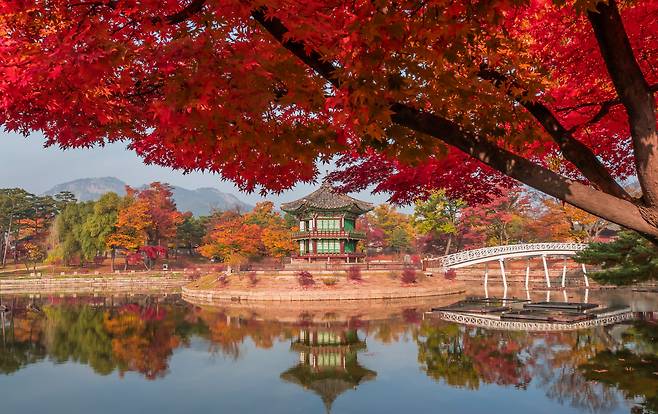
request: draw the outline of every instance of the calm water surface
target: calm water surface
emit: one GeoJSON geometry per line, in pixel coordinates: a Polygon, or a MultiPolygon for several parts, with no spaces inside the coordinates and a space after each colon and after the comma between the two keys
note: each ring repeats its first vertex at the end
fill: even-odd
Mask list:
{"type": "Polygon", "coordinates": [[[255,308],[237,304],[214,309],[191,306],[175,296],[53,297],[1,297],[14,311],[4,314],[0,360],[0,405],[2,413],[319,413],[330,411],[334,413],[571,413],[594,412],[627,413],[658,413],[658,294],[619,292],[590,294],[590,301],[631,305],[635,319],[620,324],[569,332],[535,333],[488,330],[422,318],[428,304],[387,306],[380,313],[356,309],[348,313],[303,309],[284,309],[278,306],[255,308]]]}

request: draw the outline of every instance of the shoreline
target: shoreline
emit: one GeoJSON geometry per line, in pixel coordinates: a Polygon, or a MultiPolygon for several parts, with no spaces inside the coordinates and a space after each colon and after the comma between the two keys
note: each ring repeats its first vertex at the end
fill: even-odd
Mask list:
{"type": "Polygon", "coordinates": [[[187,302],[199,305],[210,305],[231,302],[327,302],[333,303],[363,301],[405,299],[439,297],[466,293],[466,285],[456,282],[449,282],[445,289],[412,287],[401,286],[397,288],[389,289],[333,289],[322,290],[318,289],[295,289],[264,291],[254,291],[223,289],[204,289],[182,286],[182,298],[187,302]]]}

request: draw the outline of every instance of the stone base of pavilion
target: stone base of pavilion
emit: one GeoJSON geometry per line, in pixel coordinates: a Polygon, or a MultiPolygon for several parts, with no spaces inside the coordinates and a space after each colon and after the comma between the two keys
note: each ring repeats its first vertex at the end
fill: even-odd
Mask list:
{"type": "Polygon", "coordinates": [[[414,264],[402,261],[376,261],[368,260],[364,254],[357,254],[351,253],[349,254],[321,254],[298,256],[292,257],[289,263],[284,264],[284,269],[293,271],[304,270],[346,270],[353,267],[359,267],[362,271],[379,270],[401,270],[414,264]]]}
{"type": "Polygon", "coordinates": [[[291,262],[286,265],[287,268],[297,268],[307,266],[315,266],[319,268],[325,265],[366,265],[366,258],[364,254],[356,253],[338,253],[326,254],[318,253],[316,254],[310,254],[291,257],[291,262]]]}
{"type": "Polygon", "coordinates": [[[386,300],[406,298],[426,298],[460,294],[465,292],[466,286],[464,282],[446,279],[442,276],[430,276],[418,271],[418,282],[409,284],[401,283],[400,271],[382,270],[365,270],[361,272],[362,281],[352,281],[347,279],[346,272],[341,270],[317,270],[311,272],[314,284],[304,287],[300,286],[298,275],[299,271],[282,271],[254,272],[258,282],[252,283],[253,276],[246,273],[224,276],[209,274],[196,281],[190,283],[181,289],[184,300],[197,304],[217,304],[228,301],[331,301],[386,300]]]}

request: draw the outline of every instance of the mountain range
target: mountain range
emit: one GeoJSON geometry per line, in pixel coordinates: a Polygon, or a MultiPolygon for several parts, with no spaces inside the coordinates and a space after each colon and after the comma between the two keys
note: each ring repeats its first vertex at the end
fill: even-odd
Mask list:
{"type": "MultiPolygon", "coordinates": [[[[176,186],[171,186],[174,199],[179,210],[183,212],[190,211],[196,216],[207,215],[214,210],[220,210],[224,211],[237,209],[244,212],[252,209],[254,207],[238,199],[235,195],[223,192],[215,188],[205,187],[192,190],[176,186]]],[[[43,194],[48,195],[53,195],[63,191],[68,191],[74,194],[79,201],[86,201],[97,200],[103,193],[114,192],[120,195],[125,195],[126,183],[115,177],[99,177],[97,178],[84,178],[63,183],[56,185],[43,194]]]]}

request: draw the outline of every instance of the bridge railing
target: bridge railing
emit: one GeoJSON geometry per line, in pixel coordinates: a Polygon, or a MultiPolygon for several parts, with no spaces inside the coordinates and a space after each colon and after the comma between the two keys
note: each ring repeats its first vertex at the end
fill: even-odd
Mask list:
{"type": "Polygon", "coordinates": [[[588,245],[584,243],[552,243],[532,243],[505,245],[468,250],[448,255],[433,259],[425,259],[428,261],[438,261],[441,267],[448,268],[454,265],[491,257],[494,258],[498,256],[517,253],[528,253],[530,252],[545,253],[571,251],[579,251],[585,249],[588,245]]]}

